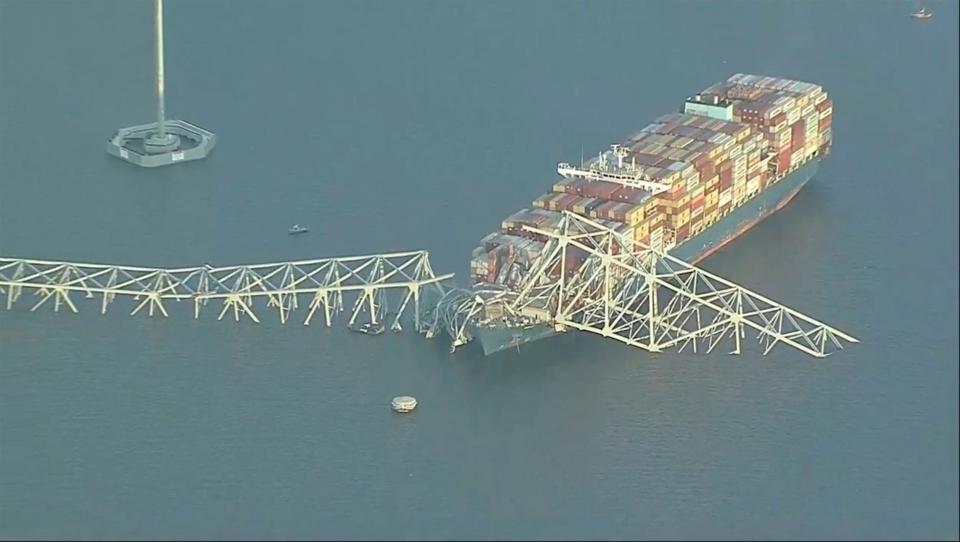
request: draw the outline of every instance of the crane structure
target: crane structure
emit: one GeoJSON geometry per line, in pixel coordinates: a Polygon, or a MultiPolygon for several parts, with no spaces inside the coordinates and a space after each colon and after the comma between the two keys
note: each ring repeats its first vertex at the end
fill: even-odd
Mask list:
{"type": "Polygon", "coordinates": [[[55,312],[64,306],[74,313],[78,312],[78,303],[70,294],[99,299],[102,314],[118,296],[130,298],[134,302],[133,315],[145,310],[150,316],[157,314],[168,316],[166,301],[193,301],[195,319],[199,317],[202,308],[212,302],[220,302],[219,320],[231,310],[236,321],[243,315],[255,322],[260,322],[256,312],[259,300],[264,300],[267,307],[277,310],[281,323],[286,323],[297,308],[306,303],[308,310],[303,324],[308,326],[318,309],[322,311],[325,323],[329,327],[335,314],[344,310],[345,297],[355,297],[349,321],[352,326],[362,314],[376,324],[392,316],[391,329],[400,331],[400,318],[412,300],[415,324],[420,328],[421,296],[428,291],[435,298],[444,294],[442,282],[452,278],[453,274],[437,276],[433,271],[426,251],[397,253],[220,267],[155,268],[21,259],[0,257],[0,295],[6,295],[6,308],[10,310],[26,291],[37,297],[31,312],[51,301],[55,312]],[[391,301],[397,302],[397,310],[390,312],[391,301]]]}
{"type": "Polygon", "coordinates": [[[712,351],[727,340],[733,343],[732,353],[740,354],[747,330],[755,333],[765,355],[777,344],[788,345],[820,359],[842,346],[842,341],[857,343],[854,337],[730,281],[660,251],[654,250],[587,218],[566,211],[558,227],[549,231],[526,226],[525,230],[548,239],[539,259],[521,279],[519,285],[511,289],[485,288],[447,291],[428,316],[426,326],[433,335],[443,330],[453,338],[453,349],[472,340],[471,329],[496,322],[519,322],[517,326],[550,325],[557,332],[577,329],[606,337],[655,353],[671,348],[712,351]],[[567,257],[572,248],[587,255],[581,262],[567,257]]]}

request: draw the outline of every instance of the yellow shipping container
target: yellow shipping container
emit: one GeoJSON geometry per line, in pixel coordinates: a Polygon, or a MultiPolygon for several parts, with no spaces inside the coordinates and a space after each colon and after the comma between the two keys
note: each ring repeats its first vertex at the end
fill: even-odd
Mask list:
{"type": "Polygon", "coordinates": [[[719,187],[719,175],[715,173],[715,175],[703,183],[706,190],[710,190],[719,187]]]}
{"type": "Polygon", "coordinates": [[[715,190],[709,191],[705,193],[704,203],[706,207],[709,207],[717,204],[719,199],[719,192],[715,190]]]}
{"type": "Polygon", "coordinates": [[[701,184],[696,188],[689,193],[691,202],[703,196],[704,192],[704,185],[701,184]]]}
{"type": "Polygon", "coordinates": [[[717,220],[719,216],[719,211],[715,209],[706,214],[705,212],[704,219],[705,223],[711,224],[717,220]]]}
{"type": "Polygon", "coordinates": [[[671,172],[662,178],[662,182],[666,184],[671,186],[677,182],[680,178],[680,174],[677,172],[671,172]]]}
{"type": "Polygon", "coordinates": [[[724,190],[719,194],[718,203],[721,206],[729,204],[732,200],[733,195],[733,191],[732,187],[724,190]]]}
{"type": "Polygon", "coordinates": [[[699,233],[703,230],[702,219],[702,214],[701,217],[697,219],[690,222],[689,235],[692,236],[699,233]]]}
{"type": "Polygon", "coordinates": [[[740,185],[733,185],[733,201],[737,203],[743,200],[746,194],[746,187],[745,183],[740,185]]]}
{"type": "Polygon", "coordinates": [[[645,237],[649,234],[649,223],[642,223],[636,227],[634,231],[634,236],[635,240],[639,240],[645,237]]]}
{"type": "Polygon", "coordinates": [[[640,205],[636,205],[628,209],[625,213],[625,223],[631,226],[635,226],[644,220],[644,208],[640,205]]]}

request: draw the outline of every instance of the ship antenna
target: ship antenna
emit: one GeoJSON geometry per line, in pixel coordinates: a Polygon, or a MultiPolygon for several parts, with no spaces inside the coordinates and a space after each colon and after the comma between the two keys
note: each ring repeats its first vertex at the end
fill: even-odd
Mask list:
{"type": "Polygon", "coordinates": [[[581,158],[580,167],[582,170],[584,163],[584,153],[583,146],[581,143],[581,158]]]}

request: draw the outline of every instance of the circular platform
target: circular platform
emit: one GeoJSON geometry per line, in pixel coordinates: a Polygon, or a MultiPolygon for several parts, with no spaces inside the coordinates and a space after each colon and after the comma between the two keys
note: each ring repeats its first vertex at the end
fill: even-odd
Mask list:
{"type": "Polygon", "coordinates": [[[205,158],[213,149],[216,143],[215,134],[194,124],[181,120],[164,121],[165,134],[161,137],[158,133],[156,122],[147,124],[122,128],[107,141],[107,152],[131,163],[144,167],[155,167],[205,158]]]}
{"type": "Polygon", "coordinates": [[[417,405],[417,401],[414,397],[408,396],[399,396],[392,399],[391,406],[394,411],[401,413],[409,412],[415,409],[417,405]]]}

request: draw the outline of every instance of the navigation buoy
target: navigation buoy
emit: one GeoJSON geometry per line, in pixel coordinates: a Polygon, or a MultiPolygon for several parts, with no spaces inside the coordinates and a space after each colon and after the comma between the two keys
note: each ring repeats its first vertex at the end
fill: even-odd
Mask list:
{"type": "Polygon", "coordinates": [[[408,396],[399,396],[394,398],[393,399],[391,405],[394,411],[401,413],[409,412],[415,409],[417,405],[417,401],[414,397],[408,396]]]}

